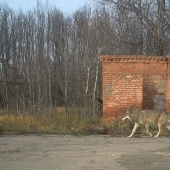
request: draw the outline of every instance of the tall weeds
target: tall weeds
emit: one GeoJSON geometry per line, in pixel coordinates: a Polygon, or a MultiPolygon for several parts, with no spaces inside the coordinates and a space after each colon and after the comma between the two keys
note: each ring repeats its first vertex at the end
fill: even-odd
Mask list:
{"type": "Polygon", "coordinates": [[[48,113],[48,109],[46,109],[46,113],[40,120],[39,117],[35,115],[37,114],[31,115],[27,113],[14,114],[10,113],[10,114],[4,110],[0,110],[0,134],[4,133],[7,134],[19,134],[38,133],[43,133],[48,134],[55,133],[69,133],[73,130],[80,129],[88,128],[86,127],[92,126],[92,124],[100,124],[100,119],[93,120],[87,119],[80,119],[78,115],[73,112],[72,113],[68,119],[65,112],[65,109],[62,107],[58,107],[60,108],[55,109],[55,113],[53,117],[49,116],[48,113]]]}

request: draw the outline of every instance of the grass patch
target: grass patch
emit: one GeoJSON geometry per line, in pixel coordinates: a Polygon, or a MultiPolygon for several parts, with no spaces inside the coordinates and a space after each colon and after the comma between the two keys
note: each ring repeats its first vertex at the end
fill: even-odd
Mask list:
{"type": "MultiPolygon", "coordinates": [[[[0,135],[5,134],[76,134],[90,134],[98,133],[105,134],[106,131],[107,133],[108,134],[122,136],[128,136],[131,132],[133,128],[134,124],[129,121],[123,123],[119,120],[115,120],[113,123],[109,124],[104,124],[102,128],[101,125],[101,118],[96,118],[95,120],[89,119],[82,119],[78,116],[77,115],[77,109],[72,108],[70,114],[66,116],[65,110],[63,107],[61,107],[53,109],[50,112],[48,108],[43,111],[43,117],[41,114],[35,113],[33,114],[35,115],[29,115],[29,114],[24,112],[24,113],[17,114],[10,112],[10,113],[6,111],[2,110],[0,110],[0,135]]],[[[136,135],[146,134],[144,126],[140,126],[136,131],[136,135]]],[[[150,132],[154,134],[156,134],[158,130],[157,128],[154,124],[150,126],[150,132]]],[[[163,133],[161,134],[168,134],[169,130],[163,129],[163,133]]]]}
{"type": "Polygon", "coordinates": [[[69,115],[69,118],[66,116],[65,109],[60,107],[54,110],[53,111],[53,116],[49,116],[50,114],[47,109],[44,115],[44,112],[42,117],[40,114],[35,113],[35,115],[30,115],[27,113],[21,113],[16,115],[8,114],[6,111],[0,110],[0,134],[28,134],[32,133],[37,134],[68,134],[78,132],[83,130],[89,127],[96,126],[100,125],[100,119],[93,120],[87,119],[81,119],[73,113],[69,115]]]}
{"type": "Polygon", "coordinates": [[[17,116],[9,115],[2,115],[4,116],[0,116],[0,121],[3,126],[4,130],[4,133],[20,134],[35,133],[44,133],[48,131],[49,133],[49,129],[50,127],[50,132],[52,132],[52,128],[51,125],[42,125],[35,117],[31,116],[22,116],[22,115],[15,117],[17,116]]]}

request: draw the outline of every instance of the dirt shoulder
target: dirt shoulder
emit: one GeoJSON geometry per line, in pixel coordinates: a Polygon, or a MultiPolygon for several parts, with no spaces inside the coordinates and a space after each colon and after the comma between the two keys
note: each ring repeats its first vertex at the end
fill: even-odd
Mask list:
{"type": "Polygon", "coordinates": [[[116,137],[108,135],[97,135],[83,136],[61,135],[24,135],[18,136],[12,135],[14,136],[0,136],[0,162],[1,170],[35,170],[39,169],[44,170],[91,170],[108,170],[112,169],[121,170],[133,170],[140,169],[151,170],[149,169],[160,170],[160,169],[169,170],[170,168],[170,163],[169,159],[170,153],[170,144],[169,146],[170,137],[161,137],[157,139],[151,138],[147,136],[146,137],[136,138],[116,137]]]}

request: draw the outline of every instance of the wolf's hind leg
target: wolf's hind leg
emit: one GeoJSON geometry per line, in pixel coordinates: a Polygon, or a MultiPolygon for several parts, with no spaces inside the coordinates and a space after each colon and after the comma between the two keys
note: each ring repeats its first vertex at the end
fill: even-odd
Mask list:
{"type": "Polygon", "coordinates": [[[136,130],[139,126],[139,123],[135,122],[135,123],[134,127],[130,136],[127,137],[131,138],[133,136],[136,130]]]}
{"type": "Polygon", "coordinates": [[[158,122],[158,130],[159,128],[157,135],[153,137],[156,138],[160,135],[160,134],[162,130],[162,126],[161,123],[158,122]]]}
{"type": "Polygon", "coordinates": [[[153,134],[149,133],[149,123],[148,122],[145,124],[146,134],[149,134],[151,138],[153,136],[151,135],[153,134]]]}
{"type": "Polygon", "coordinates": [[[170,126],[168,126],[167,127],[170,131],[170,126]]]}
{"type": "Polygon", "coordinates": [[[170,127],[167,123],[165,127],[170,130],[170,127]]]}

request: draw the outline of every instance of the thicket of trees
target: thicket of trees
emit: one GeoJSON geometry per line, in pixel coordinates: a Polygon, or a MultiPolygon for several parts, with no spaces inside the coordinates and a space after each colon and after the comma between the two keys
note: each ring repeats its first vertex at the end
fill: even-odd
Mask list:
{"type": "Polygon", "coordinates": [[[47,112],[51,118],[56,114],[52,109],[61,106],[65,107],[67,115],[71,114],[71,107],[82,118],[86,117],[93,118],[97,117],[101,115],[100,104],[95,98],[102,98],[101,66],[98,58],[102,54],[126,54],[131,55],[135,54],[156,55],[167,55],[170,51],[170,2],[163,0],[105,0],[100,1],[91,1],[90,5],[85,6],[72,14],[65,14],[54,6],[50,6],[48,3],[44,5],[38,2],[37,7],[26,12],[12,10],[5,4],[0,5],[0,105],[1,109],[5,109],[14,114],[23,113],[27,112],[31,115],[35,114],[42,118],[47,112]]]}

